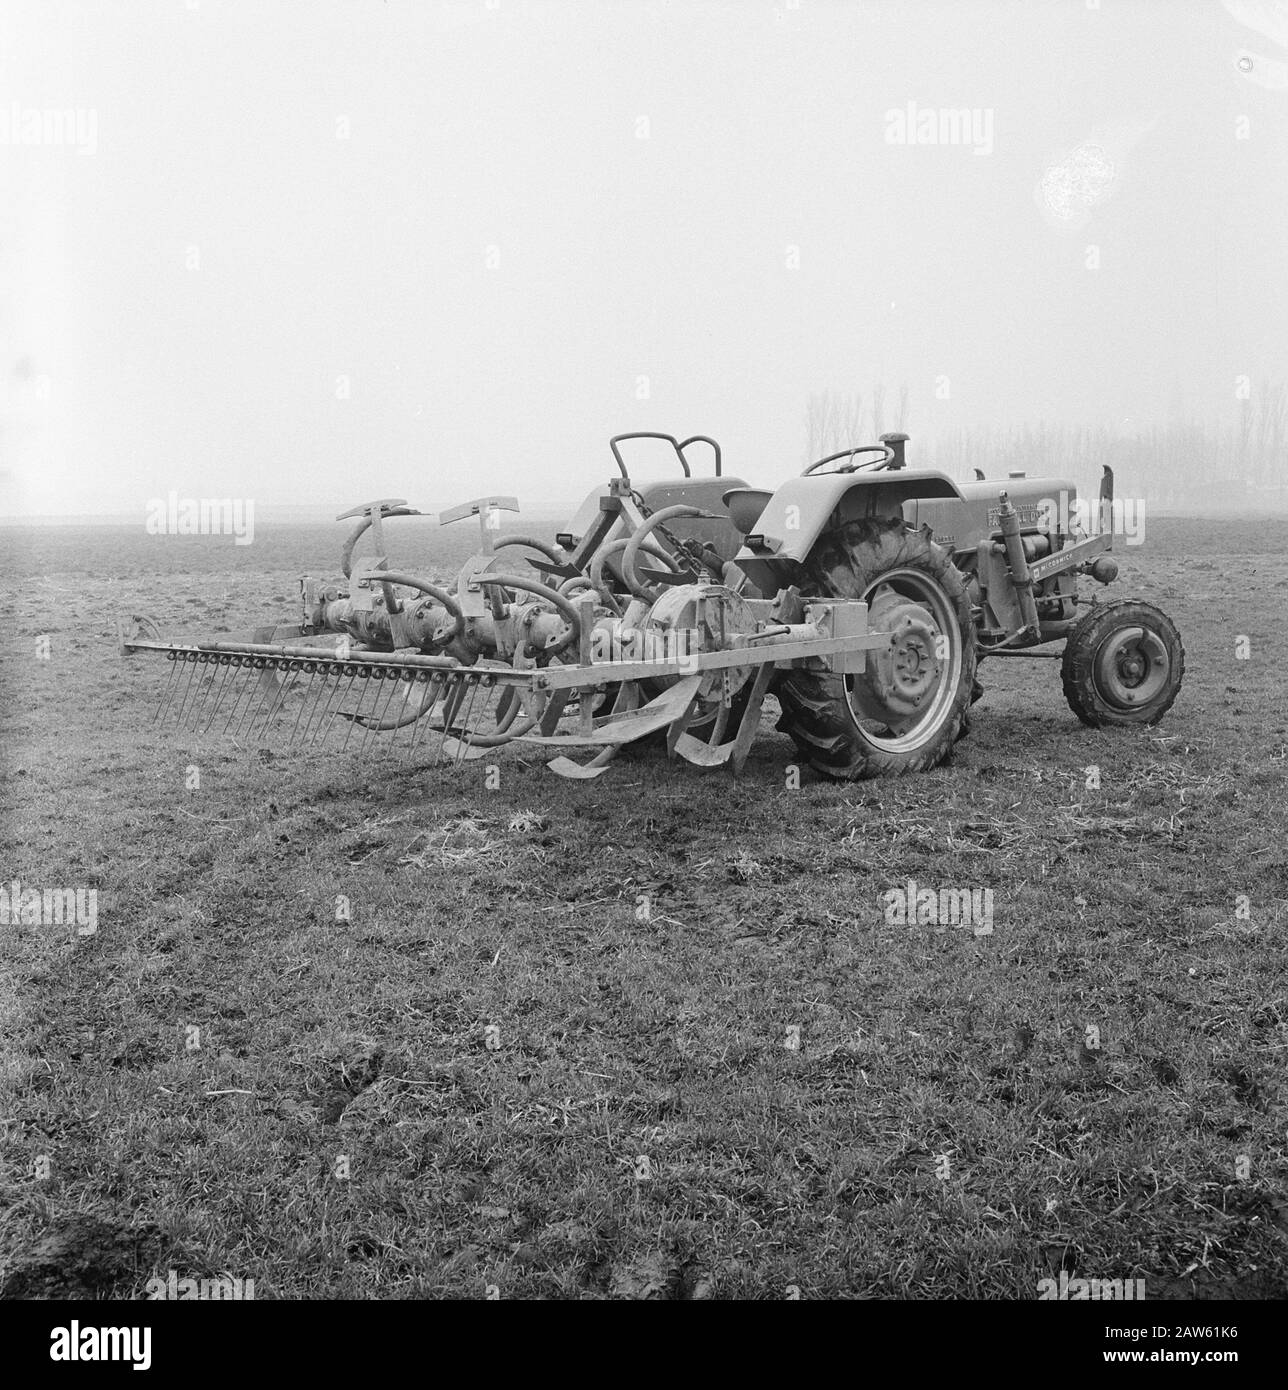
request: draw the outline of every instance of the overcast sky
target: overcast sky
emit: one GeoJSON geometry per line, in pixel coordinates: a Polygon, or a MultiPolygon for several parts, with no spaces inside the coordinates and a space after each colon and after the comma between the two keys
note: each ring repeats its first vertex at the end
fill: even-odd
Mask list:
{"type": "Polygon", "coordinates": [[[1133,427],[1177,414],[1215,423],[1233,415],[1236,379],[1288,376],[1286,6],[1279,0],[1052,0],[1048,3],[525,3],[521,0],[264,3],[194,0],[104,4],[2,0],[0,17],[0,513],[130,512],[165,494],[343,505],[394,494],[432,511],[490,491],[514,492],[532,510],[568,504],[611,472],[608,435],[633,428],[717,435],[730,472],[771,483],[801,468],[809,394],[908,385],[913,444],[959,425],[1052,422],[1133,427]]]}

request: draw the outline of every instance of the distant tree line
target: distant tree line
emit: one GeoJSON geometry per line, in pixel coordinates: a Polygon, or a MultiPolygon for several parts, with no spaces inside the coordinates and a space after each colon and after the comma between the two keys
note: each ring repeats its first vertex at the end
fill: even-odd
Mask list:
{"type": "Polygon", "coordinates": [[[1016,471],[1070,476],[1084,487],[1100,476],[1102,464],[1114,468],[1119,495],[1140,497],[1156,506],[1251,506],[1288,507],[1288,386],[1266,382],[1241,404],[1236,421],[1223,425],[1178,421],[1125,433],[1108,427],[1080,427],[1050,424],[973,426],[941,434],[934,446],[917,446],[915,422],[910,423],[908,386],[904,385],[892,399],[881,386],[867,394],[826,392],[810,396],[806,411],[806,455],[809,462],[854,444],[874,442],[881,433],[896,429],[913,434],[910,464],[936,467],[956,478],[971,478],[978,467],[990,478],[1016,471]]]}

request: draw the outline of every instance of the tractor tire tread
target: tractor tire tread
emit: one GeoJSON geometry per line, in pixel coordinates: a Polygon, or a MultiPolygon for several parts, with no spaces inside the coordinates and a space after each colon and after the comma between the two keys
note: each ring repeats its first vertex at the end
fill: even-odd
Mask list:
{"type": "Polygon", "coordinates": [[[1180,634],[1172,620],[1153,604],[1134,598],[1122,598],[1094,605],[1079,622],[1067,639],[1061,665],[1063,691],[1069,707],[1084,725],[1094,728],[1131,725],[1151,726],[1160,722],[1177,698],[1185,670],[1185,653],[1180,634]],[[1094,675],[1094,656],[1099,643],[1092,638],[1099,628],[1111,628],[1116,621],[1135,622],[1154,620],[1174,651],[1172,679],[1163,699],[1152,703],[1138,712],[1127,712],[1108,705],[1097,692],[1094,675]]]}
{"type": "Polygon", "coordinates": [[[950,757],[955,743],[968,732],[967,711],[975,688],[976,650],[970,600],[963,579],[947,551],[934,544],[927,532],[912,529],[899,517],[857,520],[823,537],[806,563],[801,596],[859,599],[882,573],[899,568],[917,569],[937,581],[953,607],[963,651],[962,673],[953,707],[931,744],[913,753],[889,753],[864,740],[850,712],[844,676],[813,667],[792,668],[777,679],[775,691],[782,712],[776,728],[792,737],[800,753],[814,770],[834,780],[858,780],[881,776],[900,776],[929,770],[950,757]]]}

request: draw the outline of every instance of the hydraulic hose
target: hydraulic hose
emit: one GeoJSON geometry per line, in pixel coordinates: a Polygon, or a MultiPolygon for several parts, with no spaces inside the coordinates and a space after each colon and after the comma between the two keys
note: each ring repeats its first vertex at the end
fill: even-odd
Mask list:
{"type": "Polygon", "coordinates": [[[574,605],[564,596],[543,583],[514,575],[481,573],[475,577],[480,585],[515,589],[531,593],[556,607],[570,624],[570,631],[552,647],[545,649],[548,655],[556,655],[580,639],[581,627],[580,615],[574,605]]]}
{"type": "Polygon", "coordinates": [[[372,576],[384,584],[398,584],[415,589],[431,597],[443,606],[454,619],[455,625],[452,640],[465,636],[465,620],[459,605],[454,597],[439,587],[410,575],[397,571],[380,571],[372,576]]]}
{"type": "MultiPolygon", "coordinates": [[[[642,598],[651,599],[652,590],[641,581],[636,570],[636,563],[640,550],[645,546],[648,536],[653,530],[669,521],[685,518],[707,518],[710,514],[697,507],[685,505],[675,505],[653,513],[627,541],[622,561],[623,578],[631,592],[642,598]]],[[[679,567],[673,563],[672,567],[678,571],[679,567]]]]}

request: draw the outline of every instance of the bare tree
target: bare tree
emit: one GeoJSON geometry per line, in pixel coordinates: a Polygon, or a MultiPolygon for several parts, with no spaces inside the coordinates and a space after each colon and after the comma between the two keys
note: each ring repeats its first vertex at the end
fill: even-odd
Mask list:
{"type": "MultiPolygon", "coordinates": [[[[884,385],[877,384],[870,393],[871,405],[866,429],[864,399],[860,391],[851,394],[829,391],[810,394],[806,406],[806,461],[810,462],[853,446],[874,442],[885,429],[886,394],[884,385]]],[[[904,431],[908,412],[909,388],[905,382],[899,390],[896,418],[891,428],[904,431]]]]}
{"type": "Polygon", "coordinates": [[[845,448],[860,441],[863,417],[863,404],[861,394],[847,395],[830,391],[809,395],[806,408],[806,461],[810,462],[845,448]]]}

